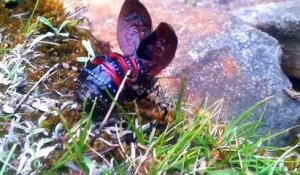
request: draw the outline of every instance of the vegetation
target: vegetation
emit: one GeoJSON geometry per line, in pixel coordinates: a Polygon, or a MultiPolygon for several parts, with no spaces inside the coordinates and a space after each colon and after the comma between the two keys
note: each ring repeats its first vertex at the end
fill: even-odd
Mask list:
{"type": "Polygon", "coordinates": [[[12,1],[2,0],[0,10],[3,14],[0,18],[2,43],[0,45],[0,108],[0,174],[28,174],[32,173],[49,174],[71,174],[80,172],[94,174],[158,174],[206,174],[210,175],[227,174],[300,174],[299,143],[294,146],[282,148],[268,147],[263,144],[284,132],[266,136],[254,137],[254,133],[260,124],[260,120],[254,123],[246,122],[257,108],[266,105],[268,99],[259,102],[229,123],[218,123],[218,117],[222,111],[222,99],[210,105],[205,101],[200,106],[193,106],[184,100],[185,83],[183,83],[178,100],[174,100],[173,104],[174,108],[170,109],[167,119],[163,120],[164,116],[157,110],[158,104],[151,102],[140,102],[130,103],[125,106],[115,105],[123,113],[112,115],[108,125],[102,128],[91,120],[92,114],[79,111],[72,95],[61,95],[70,93],[74,88],[73,80],[77,74],[69,71],[60,70],[46,79],[29,94],[26,101],[15,114],[15,108],[18,102],[41,77],[57,62],[66,62],[79,66],[83,66],[77,61],[85,61],[91,58],[96,54],[108,52],[110,47],[94,39],[84,27],[79,25],[83,19],[80,14],[82,8],[67,13],[62,4],[55,0],[44,0],[12,1]]]}

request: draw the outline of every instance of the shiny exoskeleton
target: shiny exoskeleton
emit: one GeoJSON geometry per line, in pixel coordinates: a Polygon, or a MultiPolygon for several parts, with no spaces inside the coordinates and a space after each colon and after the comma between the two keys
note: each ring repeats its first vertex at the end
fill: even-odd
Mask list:
{"type": "Polygon", "coordinates": [[[148,95],[149,91],[153,88],[156,81],[155,76],[163,70],[173,59],[177,48],[177,37],[172,27],[168,24],[164,22],[159,24],[155,31],[152,32],[152,25],[150,15],[144,6],[137,0],[125,0],[120,12],[117,31],[118,42],[124,55],[116,53],[111,53],[104,55],[100,55],[93,59],[93,61],[88,62],[87,66],[82,69],[76,81],[76,87],[75,96],[80,102],[87,101],[86,109],[90,111],[95,99],[97,99],[97,103],[95,111],[96,113],[95,117],[98,119],[105,115],[111,104],[113,98],[116,94],[128,70],[132,70],[126,82],[118,101],[120,103],[126,100],[131,101],[138,98],[142,98],[148,95]]]}
{"type": "Polygon", "coordinates": [[[85,67],[81,71],[76,81],[76,88],[75,95],[77,99],[81,102],[87,100],[89,109],[93,103],[93,99],[98,98],[97,112],[105,112],[111,104],[112,98],[117,92],[122,80],[125,76],[127,71],[130,70],[132,71],[119,98],[120,102],[127,100],[131,101],[139,97],[141,98],[146,96],[154,85],[156,81],[154,77],[149,74],[149,69],[146,63],[142,60],[132,55],[122,55],[115,53],[111,53],[107,55],[101,55],[97,57],[85,67]]]}

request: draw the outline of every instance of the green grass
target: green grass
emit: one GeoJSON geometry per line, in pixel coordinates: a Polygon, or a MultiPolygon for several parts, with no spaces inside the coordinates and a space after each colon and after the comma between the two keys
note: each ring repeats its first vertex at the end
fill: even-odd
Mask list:
{"type": "Polygon", "coordinates": [[[36,1],[33,11],[32,11],[28,20],[22,29],[22,33],[26,36],[29,36],[34,30],[35,32],[38,23],[32,24],[31,25],[31,20],[32,20],[35,14],[37,8],[39,4],[39,0],[36,0],[36,1]]]}
{"type": "MultiPolygon", "coordinates": [[[[292,147],[282,148],[263,147],[263,143],[285,132],[256,138],[254,136],[256,130],[260,125],[264,112],[260,116],[258,121],[254,122],[246,122],[257,108],[266,105],[268,99],[262,101],[257,103],[233,120],[227,124],[213,123],[212,119],[218,116],[218,113],[213,111],[220,111],[222,100],[218,101],[212,105],[208,106],[200,106],[202,112],[188,113],[177,106],[187,106],[183,102],[183,91],[176,104],[176,119],[162,130],[154,127],[150,133],[145,133],[140,127],[136,127],[137,118],[128,115],[120,105],[117,105],[123,113],[129,125],[127,129],[132,130],[137,137],[135,145],[135,149],[129,149],[127,144],[118,142],[120,148],[126,156],[121,159],[116,155],[110,153],[101,155],[101,157],[110,157],[114,162],[114,168],[102,170],[103,174],[109,174],[113,173],[122,174],[125,172],[153,174],[169,174],[176,173],[187,174],[202,173],[210,175],[227,174],[286,174],[290,173],[287,167],[293,163],[300,163],[298,158],[287,162],[286,158],[292,155],[298,156],[296,150],[299,146],[299,143],[292,147]],[[138,144],[143,145],[143,149],[138,148],[138,144]],[[133,153],[138,155],[131,157],[133,153]]],[[[92,161],[88,157],[84,155],[86,148],[83,144],[86,139],[86,134],[82,134],[78,141],[72,139],[70,148],[68,148],[62,158],[53,169],[64,166],[65,163],[72,160],[84,172],[88,173],[90,170],[87,163],[92,161]]],[[[81,125],[83,133],[87,133],[90,124],[90,115],[87,120],[89,124],[84,126],[81,125]]],[[[65,128],[68,132],[70,138],[72,133],[67,125],[66,121],[63,121],[65,128]]],[[[95,164],[101,167],[101,162],[92,162],[95,164]]]]}
{"type": "MultiPolygon", "coordinates": [[[[16,143],[11,147],[10,151],[7,156],[5,160],[3,162],[2,158],[0,161],[4,163],[3,164],[2,167],[0,171],[0,175],[1,175],[5,174],[5,170],[6,168],[9,164],[9,162],[12,158],[14,152],[16,149],[17,145],[16,143]]],[[[4,155],[6,154],[2,152],[3,156],[4,155]]]]}
{"type": "Polygon", "coordinates": [[[253,136],[256,129],[259,125],[260,121],[253,123],[245,123],[245,119],[249,117],[257,107],[264,105],[267,101],[263,101],[256,104],[238,117],[229,124],[221,125],[214,125],[211,128],[211,118],[206,116],[205,112],[196,116],[193,120],[185,116],[182,121],[170,124],[162,134],[158,135],[156,139],[149,145],[149,151],[153,157],[152,165],[149,169],[149,174],[160,174],[176,172],[187,173],[200,173],[217,174],[221,173],[238,174],[248,174],[246,173],[263,174],[267,173],[276,174],[283,174],[288,172],[282,164],[284,161],[284,157],[296,149],[298,145],[288,149],[283,157],[278,157],[272,154],[276,148],[263,147],[262,142],[273,138],[273,135],[261,137],[255,141],[250,141],[249,138],[253,136]],[[265,155],[258,156],[259,149],[266,149],[265,155]],[[223,129],[218,130],[219,126],[223,129]],[[278,165],[281,161],[281,167],[278,165]]]}
{"type": "MultiPolygon", "coordinates": [[[[70,139],[71,145],[66,145],[67,149],[66,151],[57,162],[50,170],[48,173],[51,174],[59,169],[64,166],[65,166],[66,163],[70,161],[74,161],[77,166],[86,173],[90,172],[89,171],[88,166],[89,168],[88,162],[90,162],[89,158],[84,155],[87,147],[87,143],[88,135],[92,122],[92,118],[93,112],[90,113],[88,116],[83,116],[81,120],[79,122],[79,126],[76,127],[71,129],[68,123],[62,115],[59,115],[62,122],[67,132],[67,134],[70,139]],[[79,130],[79,137],[80,138],[76,139],[73,137],[74,133],[74,130],[76,133],[76,130],[79,130]]],[[[96,103],[94,103],[92,109],[94,111],[94,110],[96,103]]]]}

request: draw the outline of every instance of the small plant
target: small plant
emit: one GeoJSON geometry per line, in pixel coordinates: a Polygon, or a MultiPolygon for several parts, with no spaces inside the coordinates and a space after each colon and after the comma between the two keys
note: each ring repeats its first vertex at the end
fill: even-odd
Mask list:
{"type": "Polygon", "coordinates": [[[69,20],[62,21],[64,22],[59,26],[59,28],[54,27],[49,20],[43,17],[39,17],[38,20],[40,22],[47,26],[53,31],[55,35],[63,36],[64,37],[68,37],[69,35],[69,33],[67,32],[63,32],[63,31],[67,25],[71,23],[71,21],[69,20]]]}
{"type": "Polygon", "coordinates": [[[38,22],[37,22],[32,25],[31,26],[31,21],[34,16],[34,15],[39,4],[39,0],[36,0],[36,2],[33,10],[26,24],[26,26],[25,24],[22,30],[22,33],[26,35],[24,36],[27,36],[36,30],[36,29],[38,22]]]}
{"type": "Polygon", "coordinates": [[[96,57],[95,53],[93,49],[90,41],[88,40],[82,40],[82,44],[86,51],[87,51],[88,55],[87,57],[79,57],[78,56],[77,61],[80,62],[86,63],[88,60],[91,61],[96,57]]]}
{"type": "Polygon", "coordinates": [[[47,33],[37,37],[33,40],[32,40],[30,44],[26,43],[20,44],[11,50],[11,52],[3,56],[2,60],[0,62],[0,84],[8,85],[9,84],[13,84],[17,82],[21,83],[20,82],[21,80],[19,76],[23,75],[25,67],[23,63],[25,62],[26,63],[34,68],[35,68],[30,62],[31,58],[32,60],[35,54],[34,50],[40,42],[41,44],[45,38],[53,37],[53,33],[47,33]]]}

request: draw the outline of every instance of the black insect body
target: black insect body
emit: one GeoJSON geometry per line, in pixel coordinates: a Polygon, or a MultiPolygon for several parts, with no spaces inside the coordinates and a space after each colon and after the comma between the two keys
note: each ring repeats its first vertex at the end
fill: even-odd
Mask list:
{"type": "Polygon", "coordinates": [[[147,90],[149,90],[154,86],[156,79],[152,76],[149,75],[149,70],[147,64],[133,56],[127,55],[122,55],[115,53],[111,53],[107,55],[101,55],[97,57],[85,67],[81,71],[76,81],[76,88],[75,95],[77,99],[81,102],[87,99],[88,106],[88,110],[90,109],[96,97],[98,99],[97,103],[98,103],[96,111],[99,113],[105,113],[111,104],[111,99],[117,92],[122,80],[125,76],[127,71],[130,70],[132,71],[131,77],[129,79],[126,83],[121,95],[118,100],[121,102],[127,100],[131,101],[138,97],[143,97],[147,95],[147,90]]]}
{"type": "Polygon", "coordinates": [[[178,43],[176,34],[170,25],[163,22],[159,24],[155,31],[152,32],[152,27],[150,15],[144,6],[137,0],[125,0],[120,12],[117,31],[118,41],[121,49],[124,54],[112,53],[97,56],[94,60],[88,63],[87,66],[83,68],[78,77],[76,83],[75,97],[81,102],[87,100],[86,110],[90,110],[96,98],[97,100],[95,119],[100,119],[105,115],[111,104],[113,95],[115,96],[128,70],[131,70],[131,74],[127,80],[118,101],[120,103],[126,100],[131,101],[138,98],[142,98],[148,95],[149,91],[153,88],[156,81],[155,76],[159,73],[171,62],[174,57],[178,43]]]}

